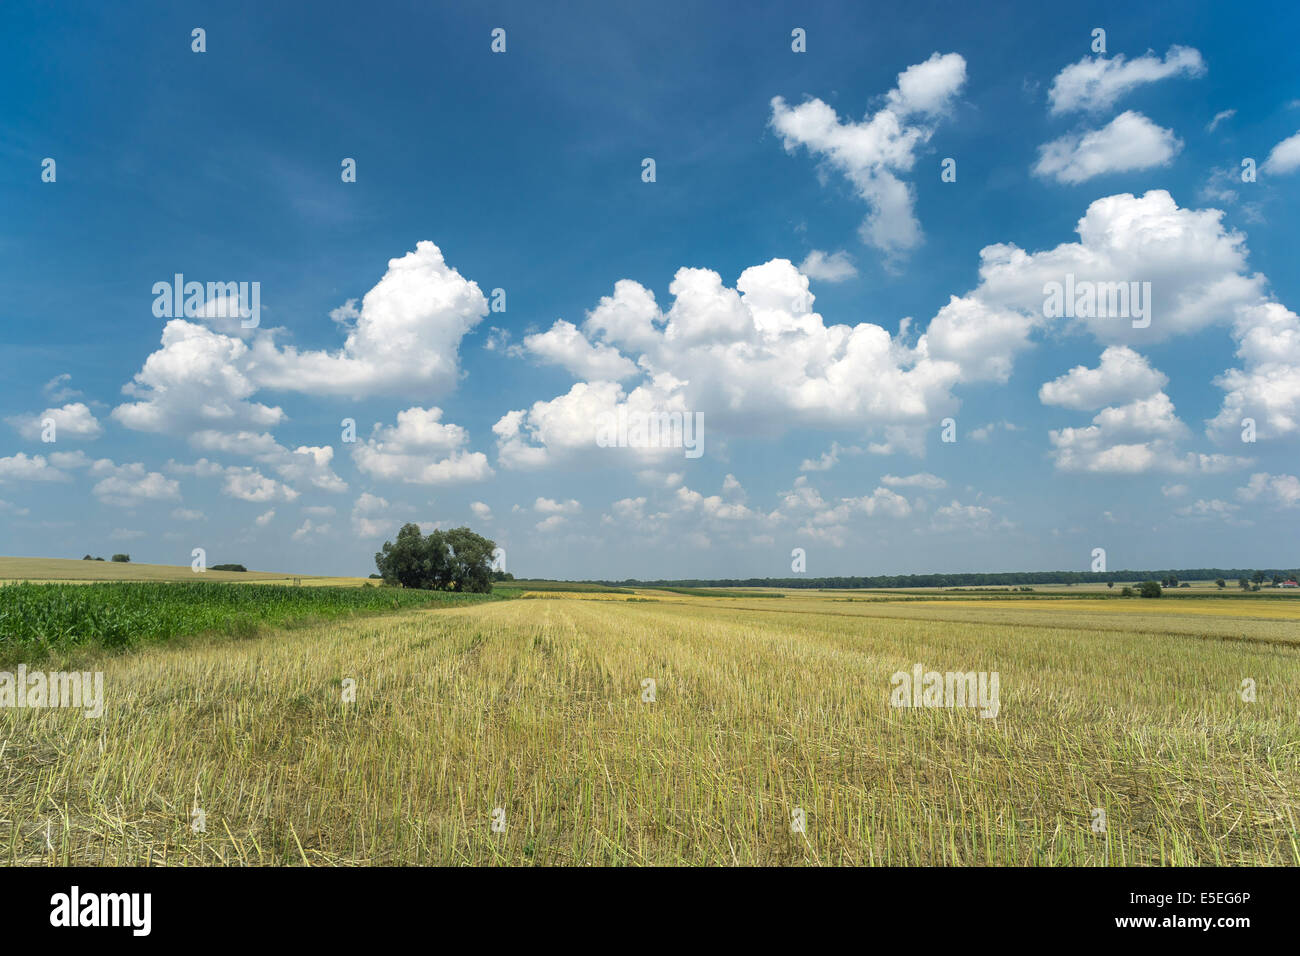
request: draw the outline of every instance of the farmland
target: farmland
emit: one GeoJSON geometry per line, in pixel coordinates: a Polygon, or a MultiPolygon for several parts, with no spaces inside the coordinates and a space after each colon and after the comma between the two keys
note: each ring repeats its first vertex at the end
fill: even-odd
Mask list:
{"type": "Polygon", "coordinates": [[[845,600],[846,594],[786,593],[782,600],[637,589],[635,594],[531,591],[531,600],[493,601],[310,623],[237,641],[164,642],[101,658],[107,707],[97,721],[68,710],[0,710],[0,860],[12,863],[173,864],[720,864],[1016,864],[1027,865],[1300,864],[1300,814],[1300,601],[1190,595],[1168,600],[1010,596],[845,600]],[[1001,705],[992,720],[963,707],[891,707],[891,676],[919,664],[940,671],[999,672],[1001,705]]]}
{"type": "Polygon", "coordinates": [[[272,626],[372,612],[485,600],[488,596],[382,588],[300,587],[191,581],[187,582],[39,583],[14,583],[0,586],[0,663],[27,660],[96,649],[118,649],[185,636],[216,634],[250,636],[272,626]]]}
{"type": "Polygon", "coordinates": [[[198,574],[188,565],[178,566],[46,558],[0,557],[0,583],[22,581],[34,582],[55,581],[74,583],[117,581],[161,582],[166,581],[190,582],[197,581],[236,583],[267,583],[292,585],[357,587],[367,583],[365,578],[309,576],[259,571],[236,572],[211,570],[198,574]]]}

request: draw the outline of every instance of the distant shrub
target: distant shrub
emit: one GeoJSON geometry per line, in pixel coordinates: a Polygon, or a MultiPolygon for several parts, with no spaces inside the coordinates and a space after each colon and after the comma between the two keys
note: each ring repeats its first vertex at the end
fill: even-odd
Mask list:
{"type": "Polygon", "coordinates": [[[1141,586],[1140,591],[1141,598],[1158,598],[1162,596],[1162,589],[1160,583],[1154,580],[1145,581],[1141,586]]]}
{"type": "Polygon", "coordinates": [[[111,560],[112,562],[123,563],[130,563],[130,556],[126,554],[113,554],[111,560]]]}
{"type": "Polygon", "coordinates": [[[247,568],[241,564],[229,563],[223,564],[212,565],[210,570],[240,572],[246,572],[247,568]]]}
{"type": "Polygon", "coordinates": [[[1130,586],[1124,586],[1121,592],[1121,596],[1128,597],[1132,597],[1135,593],[1134,589],[1130,586]]]}
{"type": "Polygon", "coordinates": [[[86,554],[83,558],[82,560],[89,561],[94,560],[90,554],[86,554]]]}

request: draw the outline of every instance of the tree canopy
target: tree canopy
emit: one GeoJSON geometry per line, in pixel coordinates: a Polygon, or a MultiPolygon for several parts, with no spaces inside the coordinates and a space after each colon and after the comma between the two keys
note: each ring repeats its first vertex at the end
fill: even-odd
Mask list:
{"type": "Polygon", "coordinates": [[[427,535],[423,535],[418,525],[408,522],[400,529],[395,542],[387,541],[375,556],[377,570],[386,584],[408,588],[461,591],[483,593],[491,590],[493,556],[496,550],[496,543],[464,527],[444,531],[436,529],[427,535]]]}

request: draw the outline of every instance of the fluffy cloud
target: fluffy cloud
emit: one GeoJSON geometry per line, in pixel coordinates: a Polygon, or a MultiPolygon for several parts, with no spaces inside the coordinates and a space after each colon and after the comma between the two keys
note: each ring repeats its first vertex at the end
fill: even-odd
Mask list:
{"type": "Polygon", "coordinates": [[[35,481],[69,481],[69,476],[41,455],[29,456],[20,452],[12,456],[0,458],[0,481],[12,480],[35,481]]]}
{"type": "Polygon", "coordinates": [[[829,470],[839,463],[842,454],[858,455],[862,453],[862,448],[855,446],[844,447],[837,442],[832,442],[830,449],[816,459],[805,459],[800,465],[800,471],[822,471],[829,470]]]}
{"type": "Polygon", "coordinates": [[[192,464],[181,464],[170,460],[166,467],[170,473],[206,479],[213,478],[224,478],[221,489],[222,494],[237,499],[257,503],[263,503],[276,500],[289,502],[298,499],[299,493],[291,487],[266,476],[255,468],[248,466],[225,466],[203,457],[192,464]]]}
{"type": "Polygon", "coordinates": [[[1049,91],[1052,115],[1074,111],[1100,111],[1110,108],[1124,95],[1142,85],[1174,77],[1198,77],[1205,73],[1205,63],[1199,52],[1192,48],[1174,45],[1167,52],[1163,60],[1150,52],[1129,61],[1121,53],[1110,59],[1103,56],[1087,57],[1064,68],[1055,78],[1049,91]]]}
{"type": "Polygon", "coordinates": [[[680,510],[688,512],[698,512],[706,517],[726,521],[735,521],[747,519],[753,516],[753,512],[743,503],[734,501],[727,501],[720,495],[706,496],[685,486],[676,489],[676,502],[680,510]]]}
{"type": "Polygon", "coordinates": [[[976,295],[964,297],[952,296],[931,321],[918,346],[918,351],[957,370],[959,380],[965,382],[990,381],[1004,383],[1009,378],[1016,354],[1028,348],[1030,333],[1043,322],[1040,316],[1029,315],[990,302],[976,295]]]}
{"type": "Polygon", "coordinates": [[[799,265],[799,271],[811,279],[831,283],[846,281],[857,276],[858,272],[850,256],[843,250],[828,254],[820,250],[812,250],[799,265]]]}
{"type": "Polygon", "coordinates": [[[897,115],[906,116],[917,113],[934,116],[946,113],[966,79],[966,64],[964,58],[955,53],[941,54],[934,52],[928,60],[910,66],[898,75],[897,87],[887,94],[888,107],[897,115]]]}
{"type": "Polygon", "coordinates": [[[1162,390],[1168,378],[1150,366],[1145,358],[1127,347],[1108,347],[1096,369],[1079,366],[1039,389],[1042,403],[1078,410],[1093,410],[1105,405],[1085,428],[1063,428],[1049,432],[1056,467],[1062,471],[1098,473],[1142,473],[1150,471],[1189,472],[1216,472],[1244,466],[1248,461],[1227,456],[1180,453],[1176,444],[1190,433],[1185,424],[1177,417],[1172,400],[1162,390]]]}
{"type": "Polygon", "coordinates": [[[1280,175],[1293,172],[1300,167],[1300,132],[1299,132],[1275,145],[1261,167],[1262,171],[1271,175],[1280,175]]]}
{"type": "Polygon", "coordinates": [[[333,492],[345,492],[348,486],[331,468],[334,452],[333,447],[301,446],[291,451],[277,443],[270,434],[244,431],[230,433],[211,430],[204,430],[190,435],[191,444],[204,451],[244,454],[271,468],[282,478],[289,482],[309,484],[317,489],[333,492]]]}
{"type": "Polygon", "coordinates": [[[1217,518],[1232,521],[1235,517],[1235,513],[1240,510],[1240,506],[1218,499],[1198,499],[1191,504],[1177,509],[1174,513],[1181,517],[1196,518],[1217,518]]]}
{"type": "Polygon", "coordinates": [[[263,503],[277,500],[286,502],[296,500],[299,496],[298,492],[286,485],[262,474],[254,468],[237,466],[226,469],[222,492],[227,496],[254,503],[263,503]]]}
{"type": "Polygon", "coordinates": [[[1255,419],[1261,439],[1300,435],[1300,319],[1295,312],[1276,302],[1263,302],[1238,309],[1233,332],[1239,346],[1236,353],[1244,367],[1228,369],[1214,383],[1226,391],[1221,410],[1208,424],[1209,433],[1221,439],[1238,437],[1245,417],[1255,419]]]}
{"type": "Polygon", "coordinates": [[[877,517],[899,519],[908,517],[914,511],[906,498],[885,487],[877,487],[870,495],[842,497],[833,503],[827,501],[808,482],[807,476],[799,476],[791,489],[780,493],[781,505],[772,517],[776,521],[799,521],[797,530],[799,534],[840,547],[847,541],[849,532],[848,525],[856,519],[877,517]]]}
{"type": "Polygon", "coordinates": [[[393,521],[390,516],[392,509],[390,503],[385,499],[367,492],[362,494],[354,504],[351,517],[354,528],[359,536],[365,538],[376,538],[393,533],[393,521]]]}
{"type": "Polygon", "coordinates": [[[376,426],[371,438],[355,447],[353,457],[360,470],[376,478],[413,484],[435,485],[484,480],[493,473],[484,454],[464,450],[469,440],[468,432],[460,426],[442,423],[442,409],[413,407],[398,413],[396,426],[376,426]]]}
{"type": "Polygon", "coordinates": [[[781,136],[786,150],[793,154],[801,145],[845,175],[871,210],[860,231],[864,241],[890,254],[904,253],[922,243],[922,232],[913,212],[913,191],[900,177],[912,169],[917,148],[929,140],[934,131],[932,121],[946,112],[966,80],[966,63],[958,53],[934,54],[924,63],[913,65],[898,75],[898,85],[887,94],[885,107],[861,121],[841,120],[833,109],[819,98],[791,107],[779,96],[772,99],[771,127],[781,136]]]}
{"type": "Polygon", "coordinates": [[[360,309],[337,310],[331,315],[349,334],[338,352],[303,351],[275,344],[276,330],[241,333],[252,336],[251,346],[240,338],[182,319],[171,319],[163,329],[162,348],[151,355],[123,393],[139,400],[116,407],[113,417],[132,429],[179,434],[243,431],[274,426],[285,420],[283,410],[249,400],[258,389],[266,388],[326,395],[404,394],[411,389],[449,390],[459,377],[458,349],[461,339],[487,312],[487,303],[478,287],[447,265],[435,244],[422,240],[414,251],[390,261],[384,277],[365,295],[360,309]]]}
{"type": "Polygon", "coordinates": [[[172,319],[164,326],[160,350],[148,356],[143,367],[123,389],[124,394],[140,400],[116,406],[111,416],[126,427],[141,431],[185,434],[194,429],[266,428],[280,423],[285,417],[281,408],[248,401],[258,388],[245,372],[249,351],[245,342],[182,319],[172,319]]]}
{"type": "Polygon", "coordinates": [[[55,440],[73,439],[89,440],[97,438],[102,434],[102,427],[89,408],[83,403],[78,402],[64,405],[60,408],[48,408],[38,414],[11,417],[6,420],[25,438],[32,441],[42,440],[46,420],[53,421],[55,428],[55,440]]]}
{"type": "Polygon", "coordinates": [[[1078,365],[1064,375],[1040,387],[1039,398],[1042,403],[1078,410],[1094,410],[1115,402],[1123,403],[1146,397],[1164,388],[1168,381],[1167,376],[1150,366],[1146,358],[1126,346],[1111,346],[1102,353],[1099,367],[1093,370],[1078,365]]]}
{"type": "Polygon", "coordinates": [[[523,348],[545,362],[561,366],[577,377],[590,379],[617,381],[637,374],[636,366],[612,347],[604,344],[594,345],[587,340],[572,323],[559,319],[548,332],[526,336],[523,348]]]}
{"type": "Polygon", "coordinates": [[[1123,405],[1103,408],[1086,427],[1055,430],[1049,432],[1056,469],[1067,472],[1136,474],[1154,471],[1181,473],[1195,472],[1216,473],[1247,466],[1250,459],[1217,454],[1181,453],[1177,447],[1177,442],[1187,436],[1189,430],[1176,415],[1172,401],[1161,391],[1153,395],[1123,405]]]}
{"type": "Polygon", "coordinates": [[[363,396],[380,394],[403,395],[413,388],[436,392],[452,389],[459,377],[459,342],[488,312],[487,302],[478,286],[446,263],[442,252],[433,242],[419,241],[414,251],[389,261],[385,275],[363,298],[359,312],[337,311],[331,317],[349,333],[340,351],[300,351],[291,346],[277,347],[272,331],[256,338],[247,362],[249,376],[261,387],[323,395],[363,396]]]}
{"type": "Polygon", "coordinates": [[[90,475],[100,478],[92,490],[94,495],[105,504],[123,507],[136,507],[151,501],[180,500],[179,483],[156,472],[148,471],[142,463],[118,465],[108,459],[100,459],[90,465],[90,475]]]}
{"type": "Polygon", "coordinates": [[[1171,130],[1162,128],[1140,113],[1127,110],[1102,128],[1065,135],[1040,147],[1038,160],[1032,170],[1036,175],[1055,178],[1059,183],[1076,184],[1101,175],[1167,165],[1182,148],[1182,143],[1171,130]]]}
{"type": "Polygon", "coordinates": [[[641,522],[646,519],[645,508],[647,501],[646,496],[639,496],[635,498],[626,498],[615,501],[610,507],[611,513],[601,517],[604,523],[628,523],[641,522]]]}
{"type": "Polygon", "coordinates": [[[1232,321],[1237,307],[1260,301],[1265,287],[1264,276],[1248,274],[1245,235],[1224,228],[1220,209],[1193,210],[1179,207],[1166,190],[1152,190],[1141,196],[1118,194],[1092,201],[1077,226],[1079,240],[1031,254],[1011,244],[990,245],[981,251],[980,284],[968,297],[986,308],[1016,311],[1037,325],[1043,322],[1046,283],[1062,283],[1072,274],[1076,284],[1151,282],[1151,320],[1148,328],[1134,328],[1130,319],[1101,314],[1068,320],[1089,331],[1102,343],[1156,342],[1232,321]]]}
{"type": "MultiPolygon", "coordinates": [[[[932,357],[930,349],[957,348],[960,335],[948,334],[933,346],[910,347],[877,324],[827,326],[814,309],[808,279],[787,260],[778,259],[745,270],[731,290],[710,270],[680,269],[669,289],[675,300],[666,314],[658,308],[651,292],[626,279],[589,314],[584,334],[630,352],[637,352],[644,379],[629,390],[614,382],[578,382],[568,393],[506,414],[494,425],[501,462],[511,468],[536,467],[596,446],[599,421],[622,410],[642,414],[702,412],[709,431],[777,434],[796,425],[816,427],[904,425],[929,426],[937,412],[956,407],[949,390],[962,376],[962,367],[953,359],[932,357]]],[[[682,455],[681,449],[633,449],[623,460],[682,455]]]]}
{"type": "MultiPolygon", "coordinates": [[[[150,356],[123,393],[138,400],[115,407],[112,417],[132,429],[186,436],[200,450],[249,455],[287,481],[308,483],[322,490],[342,492],[348,487],[330,468],[334,450],[327,446],[281,447],[266,430],[285,421],[283,410],[252,400],[258,389],[293,390],[310,394],[360,396],[451,389],[459,377],[458,347],[462,338],[488,311],[480,288],[449,267],[435,244],[422,240],[414,251],[390,261],[384,277],[364,296],[359,309],[352,303],[331,313],[332,320],[348,332],[343,347],[336,352],[306,351],[276,345],[277,330],[244,330],[174,319],[164,327],[161,348],[150,356]]],[[[427,482],[489,474],[484,456],[457,453],[444,462],[417,462],[418,442],[408,459],[397,462],[372,440],[357,456],[380,475],[400,465],[420,464],[419,470],[403,480],[427,482]]],[[[217,312],[211,302],[204,314],[217,312]]]]}
{"type": "MultiPolygon", "coordinates": [[[[1053,322],[1092,333],[1102,343],[1156,342],[1232,321],[1242,308],[1263,302],[1265,277],[1248,273],[1244,235],[1224,228],[1221,211],[1181,209],[1167,192],[1155,189],[1142,196],[1120,194],[1093,201],[1077,225],[1079,240],[1032,253],[1007,243],[983,248],[977,288],[944,304],[912,347],[906,319],[895,336],[876,324],[827,325],[814,309],[808,278],[784,259],[745,269],[732,290],[715,273],[699,269],[680,269],[671,286],[673,305],[664,313],[646,288],[625,278],[589,314],[581,334],[635,358],[643,378],[628,385],[606,381],[578,382],[566,394],[506,413],[494,426],[501,463],[510,468],[538,468],[595,446],[600,417],[619,412],[702,412],[712,434],[774,434],[791,427],[877,429],[887,436],[868,450],[922,452],[924,429],[955,409],[954,385],[1009,379],[1017,354],[1030,347],[1033,333],[1053,322]],[[1044,316],[1045,287],[1070,277],[1077,283],[1150,283],[1150,327],[1134,329],[1132,318],[1101,314],[1050,320],[1044,316]]],[[[1095,374],[1107,376],[1122,353],[1114,353],[1095,374]]],[[[1049,397],[1068,386],[1063,382],[1045,390],[1049,397]]],[[[1229,390],[1247,385],[1232,379],[1229,390]]]]}
{"type": "Polygon", "coordinates": [[[1300,508],[1300,478],[1290,475],[1273,475],[1266,473],[1257,473],[1252,475],[1247,485],[1237,490],[1236,494],[1239,499],[1251,503],[1268,503],[1281,508],[1300,508]]]}

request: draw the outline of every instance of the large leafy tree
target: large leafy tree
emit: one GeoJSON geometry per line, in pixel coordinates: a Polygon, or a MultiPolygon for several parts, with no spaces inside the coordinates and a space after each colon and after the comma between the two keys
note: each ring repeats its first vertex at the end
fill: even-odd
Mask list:
{"type": "Polygon", "coordinates": [[[474,592],[487,592],[491,590],[493,557],[496,547],[495,542],[473,532],[466,526],[447,531],[443,537],[451,551],[451,586],[458,590],[474,592]]]}
{"type": "Polygon", "coordinates": [[[376,566],[385,583],[409,588],[430,589],[450,589],[475,592],[491,591],[491,564],[496,544],[464,527],[446,531],[436,530],[425,536],[416,524],[408,523],[401,528],[394,543],[386,541],[381,551],[375,554],[376,566]]]}
{"type": "Polygon", "coordinates": [[[428,582],[433,578],[428,546],[417,524],[407,523],[400,529],[395,543],[386,541],[381,551],[375,554],[376,567],[386,584],[410,588],[426,588],[434,586],[428,582]]]}

